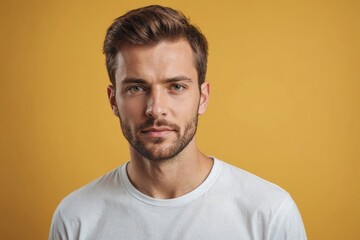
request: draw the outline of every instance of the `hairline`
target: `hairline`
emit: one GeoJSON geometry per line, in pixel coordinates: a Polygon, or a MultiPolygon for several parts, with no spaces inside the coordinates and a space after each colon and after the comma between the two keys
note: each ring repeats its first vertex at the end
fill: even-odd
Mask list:
{"type": "Polygon", "coordinates": [[[163,42],[167,42],[174,43],[183,40],[187,43],[190,48],[192,53],[192,59],[194,69],[195,67],[196,73],[197,83],[200,89],[200,87],[202,83],[200,85],[199,74],[199,70],[197,67],[196,53],[192,47],[190,41],[185,37],[187,36],[178,36],[180,37],[169,38],[165,38],[161,39],[161,40],[143,44],[139,44],[125,43],[121,44],[121,46],[117,46],[116,51],[117,51],[114,57],[114,62],[113,62],[115,67],[114,72],[114,83],[112,83],[112,85],[116,86],[116,74],[118,67],[118,54],[122,52],[125,48],[129,48],[138,46],[149,47],[154,47],[159,44],[163,42]]]}

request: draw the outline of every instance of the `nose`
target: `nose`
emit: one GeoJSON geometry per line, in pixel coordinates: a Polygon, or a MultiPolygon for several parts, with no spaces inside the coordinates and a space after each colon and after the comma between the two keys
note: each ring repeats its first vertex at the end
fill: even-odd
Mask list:
{"type": "Polygon", "coordinates": [[[167,106],[166,98],[165,94],[162,90],[162,89],[157,88],[152,89],[152,90],[147,102],[146,115],[155,119],[162,118],[166,116],[168,111],[167,106]]]}

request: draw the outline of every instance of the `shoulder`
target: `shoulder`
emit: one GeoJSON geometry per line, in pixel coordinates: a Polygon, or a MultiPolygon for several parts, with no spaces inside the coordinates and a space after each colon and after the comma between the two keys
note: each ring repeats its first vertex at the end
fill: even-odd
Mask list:
{"type": "Polygon", "coordinates": [[[106,199],[108,199],[114,194],[119,196],[123,194],[123,188],[121,188],[122,182],[120,174],[120,170],[124,165],[111,171],[96,179],[71,193],[62,200],[57,208],[55,213],[61,217],[68,219],[75,218],[81,216],[87,215],[90,208],[93,213],[93,211],[100,210],[99,206],[101,206],[106,199]]]}
{"type": "Polygon", "coordinates": [[[114,205],[116,200],[124,201],[126,195],[126,191],[124,187],[123,174],[126,173],[124,169],[126,165],[123,165],[118,168],[111,171],[102,176],[79,189],[71,193],[61,201],[53,215],[50,231],[49,239],[77,239],[80,229],[84,233],[90,233],[96,228],[104,213],[111,211],[107,208],[114,205]]]}
{"type": "Polygon", "coordinates": [[[281,198],[285,198],[289,194],[279,186],[249,172],[227,163],[220,160],[218,160],[222,166],[220,178],[219,180],[227,183],[233,190],[242,194],[246,193],[246,195],[266,196],[276,196],[281,198]]]}
{"type": "Polygon", "coordinates": [[[236,207],[236,209],[240,207],[241,211],[245,211],[249,223],[265,231],[270,239],[306,239],[306,235],[300,214],[294,201],[288,192],[277,185],[261,178],[251,173],[219,160],[222,166],[221,172],[218,179],[216,188],[219,195],[227,196],[236,207]],[[289,238],[285,236],[293,236],[289,238]]]}
{"type": "Polygon", "coordinates": [[[247,210],[251,212],[266,211],[277,211],[284,202],[291,200],[289,193],[277,185],[261,178],[251,173],[222,161],[218,160],[222,167],[216,184],[216,188],[219,193],[230,198],[242,206],[246,207],[247,210]]]}
{"type": "Polygon", "coordinates": [[[221,196],[222,200],[226,200],[233,211],[238,211],[238,215],[244,215],[247,222],[256,233],[263,233],[269,239],[306,239],[305,231],[300,214],[294,201],[288,192],[277,185],[239,168],[219,160],[221,166],[221,170],[214,189],[217,196],[221,196]]]}

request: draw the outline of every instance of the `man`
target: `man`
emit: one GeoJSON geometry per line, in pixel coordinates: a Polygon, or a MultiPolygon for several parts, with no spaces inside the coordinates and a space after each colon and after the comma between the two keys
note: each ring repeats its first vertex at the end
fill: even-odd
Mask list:
{"type": "Polygon", "coordinates": [[[113,113],[119,118],[122,131],[129,144],[131,160],[125,164],[71,194],[61,202],[54,215],[50,235],[50,239],[178,239],[274,239],[278,240],[285,239],[297,240],[306,238],[301,218],[296,206],[289,194],[280,188],[253,175],[200,152],[196,144],[195,134],[199,115],[205,113],[209,96],[209,83],[205,81],[207,58],[207,43],[205,37],[181,13],[169,8],[158,6],[149,6],[144,8],[133,10],[115,20],[107,32],[104,44],[107,68],[111,83],[107,90],[109,99],[113,113]]]}

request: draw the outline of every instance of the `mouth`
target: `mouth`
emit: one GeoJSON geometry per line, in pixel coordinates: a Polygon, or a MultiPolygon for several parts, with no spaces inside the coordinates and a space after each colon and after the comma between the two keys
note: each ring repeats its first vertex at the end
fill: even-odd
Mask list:
{"type": "Polygon", "coordinates": [[[149,127],[144,129],[140,132],[150,137],[163,137],[175,131],[171,128],[167,127],[149,127]]]}

